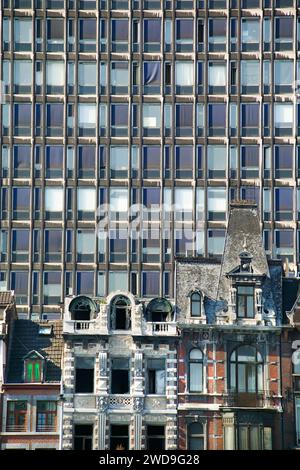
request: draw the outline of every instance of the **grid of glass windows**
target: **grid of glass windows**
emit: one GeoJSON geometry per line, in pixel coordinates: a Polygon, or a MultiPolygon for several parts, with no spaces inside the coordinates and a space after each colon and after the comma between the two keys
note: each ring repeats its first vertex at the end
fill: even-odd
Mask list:
{"type": "Polygon", "coordinates": [[[299,263],[300,169],[299,131],[300,127],[300,61],[297,53],[300,46],[300,1],[259,0],[169,1],[117,1],[3,0],[2,5],[2,43],[1,78],[2,82],[0,176],[0,285],[15,289],[20,312],[40,314],[57,305],[67,293],[88,293],[102,296],[121,286],[140,296],[173,296],[174,256],[190,255],[220,257],[223,249],[229,202],[237,198],[254,200],[258,203],[263,224],[265,246],[269,255],[299,263]],[[140,204],[147,209],[155,206],[147,227],[141,227],[144,235],[149,228],[153,236],[140,238],[127,233],[128,223],[135,219],[131,206],[140,204]],[[103,219],[101,209],[105,204],[110,204],[110,219],[115,224],[108,228],[109,238],[98,236],[98,225],[103,219]],[[164,230],[162,219],[171,220],[169,233],[164,230]]]}

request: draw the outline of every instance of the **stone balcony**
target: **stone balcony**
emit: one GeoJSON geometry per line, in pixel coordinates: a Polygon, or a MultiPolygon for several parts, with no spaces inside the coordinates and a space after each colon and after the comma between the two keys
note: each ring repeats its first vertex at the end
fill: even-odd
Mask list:
{"type": "MultiPolygon", "coordinates": [[[[142,335],[151,336],[177,336],[177,327],[176,322],[145,322],[141,328],[137,328],[133,326],[131,329],[125,330],[115,330],[108,332],[111,334],[142,335]]],[[[64,320],[63,327],[63,333],[67,334],[88,335],[103,335],[108,334],[107,327],[102,325],[100,319],[88,321],[78,320],[64,320]]]]}
{"type": "Polygon", "coordinates": [[[105,334],[106,332],[105,328],[103,328],[98,320],[86,321],[85,321],[64,320],[63,327],[63,333],[70,334],[86,335],[90,335],[105,334]]]}
{"type": "Polygon", "coordinates": [[[177,336],[177,326],[176,322],[147,322],[146,327],[145,335],[156,336],[177,336]]]}

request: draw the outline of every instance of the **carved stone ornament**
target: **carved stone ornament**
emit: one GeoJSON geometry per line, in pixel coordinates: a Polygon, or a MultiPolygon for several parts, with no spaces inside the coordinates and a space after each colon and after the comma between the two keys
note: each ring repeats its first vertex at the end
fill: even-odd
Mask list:
{"type": "Polygon", "coordinates": [[[108,397],[104,396],[99,396],[97,402],[97,407],[99,410],[103,412],[107,410],[108,406],[108,397]]]}
{"type": "Polygon", "coordinates": [[[144,399],[141,397],[135,397],[133,403],[133,407],[134,411],[136,411],[141,412],[143,408],[144,404],[144,399]]]}
{"type": "Polygon", "coordinates": [[[135,376],[138,377],[142,377],[143,375],[143,373],[141,369],[136,369],[135,372],[135,376]]]}

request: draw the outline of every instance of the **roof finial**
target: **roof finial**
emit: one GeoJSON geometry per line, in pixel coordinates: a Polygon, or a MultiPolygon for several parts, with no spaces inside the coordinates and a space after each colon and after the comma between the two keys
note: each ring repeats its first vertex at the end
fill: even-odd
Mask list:
{"type": "Polygon", "coordinates": [[[244,236],[244,240],[243,247],[244,250],[247,250],[247,240],[246,236],[244,236]]]}

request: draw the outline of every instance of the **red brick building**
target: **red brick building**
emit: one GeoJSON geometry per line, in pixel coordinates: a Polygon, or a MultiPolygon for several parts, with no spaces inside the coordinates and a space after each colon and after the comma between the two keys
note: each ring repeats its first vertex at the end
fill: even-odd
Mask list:
{"type": "Polygon", "coordinates": [[[63,348],[62,327],[62,321],[33,322],[29,320],[14,320],[10,333],[10,343],[8,353],[8,361],[3,388],[2,418],[1,423],[0,442],[2,450],[21,449],[28,450],[49,449],[59,449],[61,432],[61,365],[63,348]]]}
{"type": "Polygon", "coordinates": [[[300,298],[299,279],[287,278],[283,282],[284,288],[284,305],[286,313],[286,321],[282,328],[281,347],[282,388],[283,390],[283,447],[289,449],[300,448],[300,298]]]}
{"type": "Polygon", "coordinates": [[[282,403],[281,388],[280,339],[282,319],[282,270],[281,261],[268,261],[262,244],[259,220],[256,206],[246,202],[238,202],[231,205],[229,220],[222,260],[202,259],[178,259],[176,269],[176,299],[178,324],[181,332],[178,359],[178,401],[179,449],[282,449],[282,403]]]}
{"type": "Polygon", "coordinates": [[[17,314],[14,299],[14,293],[11,291],[1,291],[0,294],[0,421],[2,418],[2,405],[4,393],[3,390],[3,384],[5,380],[7,360],[7,354],[9,339],[10,326],[13,320],[17,318],[17,314]]]}

